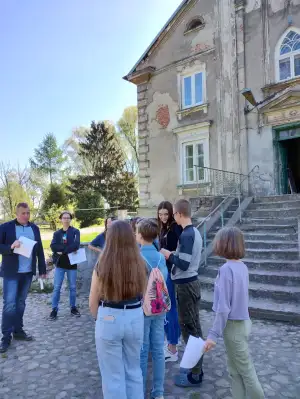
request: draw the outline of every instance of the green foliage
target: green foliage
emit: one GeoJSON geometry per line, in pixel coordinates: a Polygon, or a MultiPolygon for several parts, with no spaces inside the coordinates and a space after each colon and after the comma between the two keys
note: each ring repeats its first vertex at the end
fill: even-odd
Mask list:
{"type": "Polygon", "coordinates": [[[87,160],[91,167],[91,173],[87,175],[78,175],[76,179],[71,179],[71,190],[78,201],[84,192],[95,193],[92,201],[97,200],[97,196],[106,200],[111,207],[121,207],[127,209],[136,207],[137,197],[136,181],[133,174],[126,171],[126,160],[117,135],[114,126],[107,122],[96,123],[92,122],[90,131],[85,141],[81,143],[79,152],[80,156],[87,160]]]}
{"type": "Polygon", "coordinates": [[[43,211],[46,212],[50,209],[53,204],[57,205],[59,207],[66,208],[68,204],[68,199],[66,193],[66,187],[60,184],[54,183],[52,183],[49,187],[45,196],[43,206],[43,211]]]}
{"type": "Polygon", "coordinates": [[[78,194],[76,200],[76,217],[81,223],[81,227],[87,227],[97,223],[97,220],[104,217],[104,210],[95,210],[92,208],[104,208],[104,202],[102,198],[100,193],[91,189],[87,189],[78,194]]]}
{"type": "Polygon", "coordinates": [[[138,170],[138,139],[137,130],[138,112],[136,106],[131,106],[124,109],[122,116],[119,120],[117,124],[118,130],[118,134],[120,138],[123,150],[125,154],[127,170],[131,173],[136,175],[138,170]]]}
{"type": "Polygon", "coordinates": [[[46,221],[50,224],[50,228],[54,231],[56,231],[60,225],[61,222],[60,221],[59,216],[64,209],[65,211],[65,208],[56,204],[54,204],[44,212],[44,217],[46,221]]]}
{"type": "Polygon", "coordinates": [[[32,168],[40,172],[45,175],[49,176],[50,183],[51,185],[60,172],[62,167],[66,160],[66,158],[63,154],[63,152],[58,146],[56,138],[52,133],[48,133],[45,137],[40,145],[34,151],[34,158],[30,158],[30,163],[32,168]]]}
{"type": "Polygon", "coordinates": [[[23,186],[20,180],[16,169],[10,167],[10,165],[6,165],[2,162],[0,165],[0,201],[1,207],[3,211],[5,219],[12,219],[15,217],[16,209],[17,204],[21,202],[27,202],[32,209],[33,204],[31,200],[30,196],[23,186]]]}
{"type": "Polygon", "coordinates": [[[66,155],[71,173],[71,175],[82,174],[90,174],[90,165],[87,159],[86,159],[79,154],[80,144],[85,142],[90,129],[89,127],[79,127],[74,129],[73,130],[71,136],[65,141],[63,146],[63,150],[66,155]]]}

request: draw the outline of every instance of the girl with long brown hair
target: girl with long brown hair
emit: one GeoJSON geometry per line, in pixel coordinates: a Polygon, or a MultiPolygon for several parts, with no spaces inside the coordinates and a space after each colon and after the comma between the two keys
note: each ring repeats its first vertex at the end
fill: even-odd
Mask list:
{"type": "Polygon", "coordinates": [[[105,247],[97,263],[93,274],[89,302],[91,312],[96,320],[95,337],[99,366],[102,377],[102,386],[104,399],[114,399],[118,397],[126,399],[144,399],[143,380],[140,365],[140,355],[143,342],[144,324],[144,318],[141,304],[141,300],[145,290],[147,281],[147,275],[145,262],[141,256],[130,224],[124,221],[114,221],[107,231],[105,247]]]}

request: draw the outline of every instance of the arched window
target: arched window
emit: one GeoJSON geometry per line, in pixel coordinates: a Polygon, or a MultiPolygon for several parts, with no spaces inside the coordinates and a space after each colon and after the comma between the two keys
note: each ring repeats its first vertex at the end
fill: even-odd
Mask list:
{"type": "Polygon", "coordinates": [[[295,78],[300,76],[300,34],[297,32],[298,30],[291,28],[284,36],[279,42],[277,46],[277,78],[279,81],[283,81],[295,78]]]}
{"type": "Polygon", "coordinates": [[[202,17],[194,17],[191,21],[190,20],[186,26],[185,33],[188,33],[192,31],[201,29],[205,26],[204,21],[202,17]]]}

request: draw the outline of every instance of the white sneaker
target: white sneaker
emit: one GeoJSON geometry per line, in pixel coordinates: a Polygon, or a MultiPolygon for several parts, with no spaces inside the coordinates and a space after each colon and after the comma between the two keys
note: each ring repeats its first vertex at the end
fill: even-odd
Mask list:
{"type": "Polygon", "coordinates": [[[169,347],[165,347],[165,361],[168,362],[174,362],[178,361],[178,351],[175,352],[177,353],[173,353],[167,348],[169,347]]]}

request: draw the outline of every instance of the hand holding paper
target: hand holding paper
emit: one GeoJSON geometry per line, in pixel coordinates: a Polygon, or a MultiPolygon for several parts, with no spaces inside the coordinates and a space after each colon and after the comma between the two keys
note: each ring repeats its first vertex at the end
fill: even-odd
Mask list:
{"type": "Polygon", "coordinates": [[[70,262],[71,265],[78,264],[82,263],[86,261],[86,255],[85,250],[84,248],[80,248],[78,251],[74,252],[73,252],[69,254],[68,255],[70,262]]]}
{"type": "MultiPolygon", "coordinates": [[[[28,237],[22,236],[18,238],[19,239],[20,245],[19,247],[15,246],[14,249],[14,253],[30,258],[32,253],[33,248],[37,242],[27,238],[28,237]]],[[[14,245],[16,243],[15,241],[14,245]]]]}
{"type": "Polygon", "coordinates": [[[196,365],[203,355],[204,353],[204,346],[205,342],[200,338],[197,338],[193,336],[190,336],[186,346],[184,354],[180,364],[180,367],[186,369],[191,369],[196,366],[196,365]]]}

